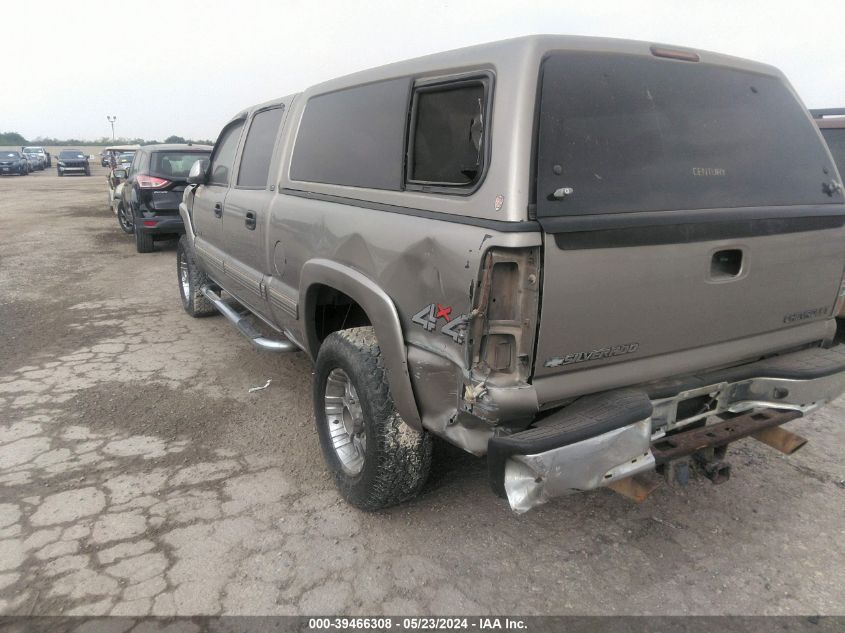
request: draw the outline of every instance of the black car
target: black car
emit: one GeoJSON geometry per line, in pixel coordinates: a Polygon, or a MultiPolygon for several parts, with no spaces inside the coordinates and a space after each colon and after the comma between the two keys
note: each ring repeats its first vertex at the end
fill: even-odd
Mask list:
{"type": "Polygon", "coordinates": [[[0,175],[10,175],[14,174],[21,175],[26,175],[30,172],[29,163],[25,156],[18,151],[2,150],[0,153],[0,175]]]}
{"type": "Polygon", "coordinates": [[[62,150],[59,154],[57,160],[57,172],[58,176],[63,176],[67,173],[81,173],[87,176],[91,175],[89,162],[88,161],[88,156],[81,151],[74,149],[62,150]]]}
{"type": "Polygon", "coordinates": [[[212,147],[203,145],[177,144],[147,145],[138,150],[128,170],[116,169],[113,174],[119,178],[126,178],[118,204],[118,220],[123,230],[134,234],[137,251],[141,253],[153,252],[155,237],[169,237],[184,233],[184,226],[178,210],[187,182],[187,177],[191,167],[198,160],[209,159],[212,147]]]}

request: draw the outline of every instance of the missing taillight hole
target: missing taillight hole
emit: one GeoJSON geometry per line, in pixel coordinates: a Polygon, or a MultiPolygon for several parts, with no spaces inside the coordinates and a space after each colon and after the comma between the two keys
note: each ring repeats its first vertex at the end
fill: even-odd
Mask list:
{"type": "Polygon", "coordinates": [[[495,321],[506,321],[515,320],[519,297],[519,268],[517,262],[496,262],[492,270],[491,293],[491,301],[489,305],[489,319],[495,321]]]}

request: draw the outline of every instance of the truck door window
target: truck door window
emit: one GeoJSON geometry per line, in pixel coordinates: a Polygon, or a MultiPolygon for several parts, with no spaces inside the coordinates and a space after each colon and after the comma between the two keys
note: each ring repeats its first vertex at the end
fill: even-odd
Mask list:
{"type": "Polygon", "coordinates": [[[228,186],[230,175],[233,165],[238,142],[243,125],[243,121],[239,121],[224,130],[216,144],[217,151],[214,154],[211,163],[210,171],[211,175],[208,184],[213,185],[228,186]]]}
{"type": "Polygon", "coordinates": [[[487,118],[486,79],[470,79],[432,86],[420,86],[415,91],[413,99],[408,155],[407,182],[421,186],[470,187],[479,181],[483,170],[485,155],[485,130],[488,124],[487,118]]]}
{"type": "Polygon", "coordinates": [[[266,188],[271,160],[279,127],[282,119],[283,107],[277,107],[271,109],[260,111],[253,116],[245,142],[237,178],[237,186],[247,188],[266,188]]]}

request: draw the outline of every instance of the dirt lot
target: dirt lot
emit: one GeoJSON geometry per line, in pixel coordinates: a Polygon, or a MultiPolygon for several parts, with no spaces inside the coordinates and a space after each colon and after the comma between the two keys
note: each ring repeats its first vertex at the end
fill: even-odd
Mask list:
{"type": "Polygon", "coordinates": [[[311,416],[310,364],[302,354],[278,355],[256,352],[221,317],[195,321],[182,312],[176,286],[174,245],[166,242],[153,255],[138,255],[107,207],[105,171],[96,166],[92,177],[57,177],[54,170],[0,179],[0,614],[309,614],[313,613],[730,614],[828,614],[845,612],[845,433],[843,401],[792,425],[812,441],[789,459],[749,439],[730,451],[735,477],[720,487],[698,480],[680,491],[662,488],[639,507],[608,491],[569,497],[518,517],[487,489],[484,462],[439,444],[430,484],[418,500],[379,514],[363,514],[342,503],[324,469],[311,416]],[[251,394],[246,390],[271,378],[271,388],[251,394]]]}

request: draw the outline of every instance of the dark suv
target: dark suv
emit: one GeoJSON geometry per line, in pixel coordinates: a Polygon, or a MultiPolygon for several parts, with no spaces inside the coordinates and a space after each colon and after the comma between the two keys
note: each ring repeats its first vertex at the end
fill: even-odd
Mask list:
{"type": "Polygon", "coordinates": [[[81,151],[76,149],[69,149],[60,151],[57,160],[57,175],[61,177],[68,173],[80,173],[90,177],[91,173],[87,155],[81,151]]]}
{"type": "Polygon", "coordinates": [[[137,251],[141,253],[153,252],[154,238],[160,236],[172,236],[184,233],[183,222],[179,214],[179,207],[190,169],[196,161],[209,158],[212,147],[203,145],[179,144],[147,145],[137,151],[128,170],[116,169],[113,174],[118,178],[126,178],[118,203],[118,220],[124,231],[134,233],[137,251]]]}

